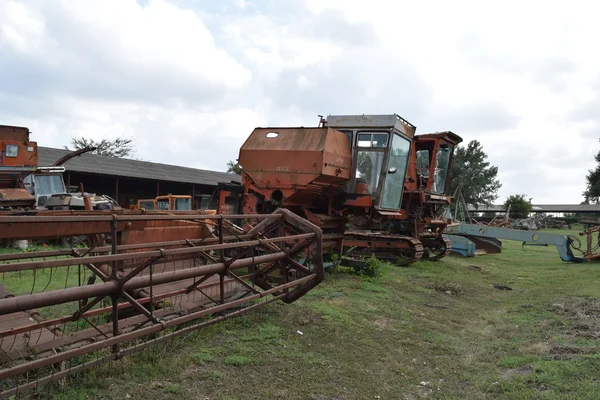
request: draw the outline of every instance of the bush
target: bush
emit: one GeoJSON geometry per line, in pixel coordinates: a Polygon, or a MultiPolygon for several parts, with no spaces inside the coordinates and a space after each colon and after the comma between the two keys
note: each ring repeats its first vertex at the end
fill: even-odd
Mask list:
{"type": "Polygon", "coordinates": [[[532,208],[531,199],[526,199],[527,195],[524,194],[512,195],[508,197],[504,204],[504,209],[507,210],[510,204],[510,210],[509,217],[518,219],[523,218],[527,218],[532,208]]]}
{"type": "Polygon", "coordinates": [[[365,261],[364,265],[358,268],[355,268],[355,272],[357,275],[372,278],[378,277],[382,275],[385,267],[385,263],[380,260],[373,255],[365,261]]]}

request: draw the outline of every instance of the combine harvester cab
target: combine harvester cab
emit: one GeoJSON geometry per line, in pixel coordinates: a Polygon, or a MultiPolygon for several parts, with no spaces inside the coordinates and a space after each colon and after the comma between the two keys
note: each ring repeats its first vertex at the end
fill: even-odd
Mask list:
{"type": "Polygon", "coordinates": [[[422,232],[421,240],[426,248],[426,256],[431,260],[437,260],[449,254],[452,248],[452,242],[442,235],[447,226],[452,223],[450,216],[446,215],[446,209],[452,205],[452,198],[450,194],[452,163],[456,146],[462,142],[462,138],[454,133],[449,131],[435,133],[416,135],[409,166],[409,176],[407,180],[404,202],[409,213],[422,215],[417,222],[416,230],[422,232]]]}

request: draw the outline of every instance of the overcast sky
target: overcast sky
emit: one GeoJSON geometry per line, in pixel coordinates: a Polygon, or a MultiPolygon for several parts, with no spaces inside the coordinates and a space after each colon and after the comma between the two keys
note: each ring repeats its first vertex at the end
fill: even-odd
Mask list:
{"type": "Polygon", "coordinates": [[[254,127],[281,125],[317,126],[319,114],[398,114],[417,126],[417,133],[451,130],[467,141],[479,139],[492,164],[498,166],[502,184],[498,203],[511,194],[526,193],[537,203],[580,203],[588,169],[595,167],[593,157],[600,149],[600,66],[598,8],[595,2],[509,1],[500,2],[460,1],[237,0],[233,1],[195,0],[90,0],[22,1],[0,0],[0,124],[28,126],[39,145],[58,147],[70,144],[71,136],[135,138],[137,159],[223,171],[254,127]]]}

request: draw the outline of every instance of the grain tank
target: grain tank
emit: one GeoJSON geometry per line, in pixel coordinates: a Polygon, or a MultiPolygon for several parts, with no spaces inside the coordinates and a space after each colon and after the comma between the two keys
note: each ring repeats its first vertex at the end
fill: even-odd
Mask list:
{"type": "Polygon", "coordinates": [[[311,208],[327,212],[328,206],[332,199],[343,193],[342,186],[351,179],[352,156],[347,136],[340,132],[329,128],[299,128],[256,128],[240,149],[239,161],[244,167],[244,183],[246,190],[243,209],[245,213],[268,213],[277,207],[311,208]],[[251,192],[259,195],[247,195],[251,192]]]}

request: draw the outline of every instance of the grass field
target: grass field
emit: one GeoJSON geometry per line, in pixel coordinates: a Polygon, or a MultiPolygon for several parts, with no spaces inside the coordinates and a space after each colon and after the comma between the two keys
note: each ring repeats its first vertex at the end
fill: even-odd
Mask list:
{"type": "Polygon", "coordinates": [[[451,257],[439,262],[420,262],[405,268],[388,266],[381,277],[370,279],[330,272],[318,288],[291,305],[276,304],[249,315],[217,325],[114,363],[97,368],[70,380],[62,391],[50,394],[57,399],[107,398],[132,399],[418,399],[600,399],[600,273],[600,264],[568,264],[560,261],[555,248],[529,247],[522,251],[520,243],[505,242],[502,254],[467,259],[451,257]]]}

